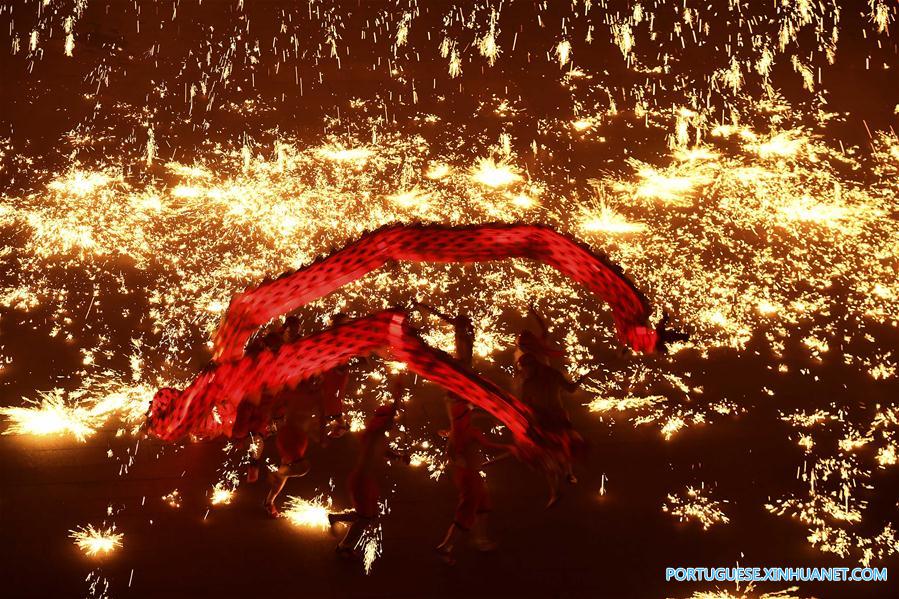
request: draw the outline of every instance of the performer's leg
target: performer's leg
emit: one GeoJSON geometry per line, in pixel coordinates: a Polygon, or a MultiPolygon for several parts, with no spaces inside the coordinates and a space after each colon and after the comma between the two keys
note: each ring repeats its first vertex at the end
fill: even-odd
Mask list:
{"type": "Polygon", "coordinates": [[[273,519],[279,517],[279,512],[274,502],[277,497],[283,489],[289,476],[281,472],[282,468],[279,468],[278,471],[271,472],[268,479],[270,487],[264,502],[264,508],[273,519]]]}
{"type": "Polygon", "coordinates": [[[578,484],[578,479],[573,468],[574,458],[583,456],[586,450],[586,443],[581,435],[571,426],[569,420],[567,429],[570,448],[571,458],[568,463],[566,476],[567,480],[570,484],[578,484]]]}
{"type": "Polygon", "coordinates": [[[294,462],[280,466],[277,471],[270,473],[269,478],[270,488],[264,503],[264,507],[269,514],[275,518],[279,516],[279,511],[275,505],[275,501],[286,484],[287,480],[292,477],[301,477],[308,473],[310,469],[309,463],[304,457],[294,462]]]}
{"type": "Polygon", "coordinates": [[[358,513],[354,510],[346,510],[342,512],[333,513],[329,513],[328,516],[329,522],[333,523],[346,522],[354,522],[358,517],[358,513]]]}
{"type": "Polygon", "coordinates": [[[328,519],[332,536],[337,537],[337,525],[340,523],[353,523],[358,517],[358,516],[355,510],[346,510],[342,512],[330,513],[328,515],[328,519]]]}
{"type": "Polygon", "coordinates": [[[357,515],[350,525],[344,537],[337,546],[337,552],[343,557],[352,557],[355,553],[355,549],[359,542],[363,534],[371,522],[371,518],[361,516],[357,515]]]}
{"type": "Polygon", "coordinates": [[[305,454],[308,447],[308,439],[304,431],[299,427],[288,422],[278,433],[276,441],[281,458],[281,466],[269,476],[270,489],[263,506],[273,518],[278,516],[278,511],[275,505],[275,500],[283,489],[288,478],[303,476],[309,472],[310,467],[308,462],[305,458],[305,454]]]}
{"type": "Polygon", "coordinates": [[[468,532],[475,525],[477,513],[483,493],[483,483],[480,478],[480,474],[467,468],[455,466],[453,472],[454,481],[459,491],[459,502],[456,508],[453,525],[449,528],[442,543],[436,549],[446,563],[452,565],[455,561],[452,554],[454,547],[461,536],[468,532]]]}
{"type": "Polygon", "coordinates": [[[443,561],[449,565],[454,565],[455,563],[453,552],[455,546],[459,540],[467,531],[460,526],[457,522],[453,522],[450,526],[442,542],[435,548],[443,561]]]}
{"type": "MultiPolygon", "coordinates": [[[[343,398],[345,393],[349,375],[347,365],[334,367],[323,374],[323,380],[320,407],[322,434],[323,441],[339,438],[349,430],[344,418],[344,411],[343,398]]],[[[346,315],[339,315],[332,320],[332,324],[339,324],[346,321],[346,315]]]]}

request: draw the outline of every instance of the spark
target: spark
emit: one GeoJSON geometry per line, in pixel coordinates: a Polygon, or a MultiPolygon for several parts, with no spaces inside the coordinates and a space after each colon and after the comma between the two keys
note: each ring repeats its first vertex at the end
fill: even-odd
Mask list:
{"type": "Polygon", "coordinates": [[[572,121],[571,126],[577,131],[583,131],[593,126],[593,124],[590,120],[586,119],[578,119],[580,120],[572,121]]]}
{"type": "Polygon", "coordinates": [[[661,429],[662,434],[665,440],[670,440],[673,435],[684,427],[686,423],[682,417],[674,415],[670,417],[661,429]]]}
{"type": "Polygon", "coordinates": [[[155,389],[147,385],[120,385],[114,380],[96,382],[91,390],[89,382],[85,391],[94,397],[83,398],[81,393],[67,394],[60,388],[46,393],[39,393],[40,400],[26,400],[26,406],[0,408],[0,414],[8,419],[10,423],[3,434],[33,435],[37,436],[69,434],[81,443],[94,434],[113,417],[119,418],[122,422],[136,427],[146,412],[155,389]]]}
{"type": "Polygon", "coordinates": [[[688,521],[696,521],[702,526],[703,530],[708,530],[711,526],[721,523],[725,524],[729,523],[729,519],[721,509],[722,502],[709,498],[707,489],[703,486],[699,488],[688,487],[684,493],[678,495],[669,494],[666,502],[663,506],[663,511],[677,517],[681,522],[688,521]]]}
{"type": "Polygon", "coordinates": [[[807,140],[797,131],[784,131],[774,135],[767,140],[753,146],[753,148],[758,154],[762,158],[795,156],[806,144],[807,140]]]}
{"type": "Polygon", "coordinates": [[[609,398],[596,398],[586,405],[591,412],[624,411],[650,407],[664,401],[665,397],[656,395],[644,397],[630,396],[621,399],[609,398]]]}
{"type": "Polygon", "coordinates": [[[162,501],[171,507],[176,509],[181,507],[181,498],[179,490],[176,489],[171,492],[163,496],[162,497],[162,501]]]}
{"type": "Polygon", "coordinates": [[[381,524],[370,527],[364,532],[356,547],[361,550],[364,571],[368,575],[370,574],[375,560],[382,555],[382,542],[383,536],[381,524]]]}
{"type": "Polygon", "coordinates": [[[498,163],[491,158],[483,158],[478,161],[477,165],[472,171],[472,178],[477,182],[492,188],[505,187],[517,182],[523,179],[516,169],[507,163],[501,161],[498,163]]]}
{"type": "Polygon", "coordinates": [[[95,528],[90,524],[85,527],[79,527],[70,531],[70,536],[78,547],[89,557],[108,554],[121,547],[124,535],[116,532],[115,526],[107,528],[95,528]]]}
{"type": "Polygon", "coordinates": [[[406,209],[412,209],[423,210],[428,208],[428,201],[432,195],[417,188],[415,188],[409,191],[387,196],[387,199],[394,203],[401,208],[406,209]]]}
{"type": "Polygon", "coordinates": [[[319,151],[320,155],[326,159],[337,163],[346,162],[355,163],[360,166],[369,160],[373,156],[373,151],[367,148],[362,147],[348,148],[337,146],[323,147],[319,151]]]}
{"type": "Polygon", "coordinates": [[[692,197],[697,190],[711,181],[708,176],[700,172],[680,174],[675,171],[667,172],[643,165],[637,173],[640,178],[640,182],[634,192],[634,197],[642,199],[653,199],[677,205],[689,205],[692,201],[692,197]]]}
{"type": "Polygon", "coordinates": [[[89,411],[82,407],[69,405],[60,393],[44,394],[40,401],[30,402],[31,407],[8,407],[0,408],[0,414],[10,420],[10,424],[3,434],[46,435],[70,434],[77,440],[83,442],[86,438],[94,433],[93,422],[89,411]]]}
{"type": "Polygon", "coordinates": [[[897,463],[896,445],[892,443],[879,449],[876,458],[878,464],[882,467],[893,465],[897,463]]]}
{"type": "Polygon", "coordinates": [[[292,525],[304,528],[323,530],[327,530],[330,526],[327,514],[331,511],[332,499],[323,495],[319,495],[310,500],[294,496],[288,496],[282,513],[292,525]]]}
{"type": "Polygon", "coordinates": [[[808,196],[804,196],[781,208],[780,211],[786,218],[793,221],[812,222],[821,223],[830,226],[836,226],[839,221],[846,219],[849,215],[848,209],[843,206],[818,203],[808,196]]]}
{"type": "Polygon", "coordinates": [[[222,481],[213,486],[210,502],[213,505],[228,505],[232,501],[234,494],[234,490],[226,487],[222,481]]]}
{"type": "Polygon", "coordinates": [[[571,49],[571,43],[567,40],[562,40],[556,47],[555,52],[559,62],[559,66],[564,66],[568,63],[570,59],[571,49]]]}
{"type": "Polygon", "coordinates": [[[491,13],[489,30],[485,35],[481,37],[478,43],[478,48],[482,56],[486,57],[490,66],[494,65],[500,53],[500,49],[496,42],[497,30],[496,24],[498,15],[494,9],[491,13]]]}
{"type": "Polygon", "coordinates": [[[636,223],[628,221],[625,217],[604,204],[599,204],[593,209],[584,209],[581,221],[581,229],[586,233],[602,232],[614,234],[623,234],[640,232],[646,229],[646,225],[642,223],[636,223]]]}
{"type": "Polygon", "coordinates": [[[430,167],[426,174],[429,179],[435,180],[439,180],[444,178],[451,173],[451,167],[444,163],[433,163],[430,167]]]}
{"type": "Polygon", "coordinates": [[[82,170],[74,169],[65,176],[59,178],[49,183],[48,188],[55,191],[82,197],[86,196],[111,183],[115,179],[101,172],[87,172],[82,170]]]}

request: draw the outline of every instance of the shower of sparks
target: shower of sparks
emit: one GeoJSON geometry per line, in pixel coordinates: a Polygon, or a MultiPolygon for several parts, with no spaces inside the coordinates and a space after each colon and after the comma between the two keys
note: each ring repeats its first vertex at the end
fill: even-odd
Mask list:
{"type": "Polygon", "coordinates": [[[797,478],[805,488],[802,492],[776,499],[764,506],[770,513],[794,518],[807,527],[809,542],[822,551],[836,554],[843,558],[854,558],[864,565],[871,565],[899,552],[899,537],[892,521],[879,526],[872,531],[862,532],[864,516],[869,501],[863,497],[872,487],[869,481],[874,470],[895,466],[896,445],[899,434],[899,408],[876,406],[876,413],[862,418],[845,413],[845,409],[829,411],[823,408],[811,413],[799,412],[781,417],[801,433],[800,439],[805,439],[808,458],[797,472],[797,478]]]}
{"type": "Polygon", "coordinates": [[[230,488],[226,487],[224,483],[220,482],[213,487],[209,502],[213,505],[228,505],[232,501],[234,494],[234,490],[230,488]]]}
{"type": "Polygon", "coordinates": [[[67,405],[64,399],[56,395],[47,395],[41,401],[29,404],[34,407],[10,407],[0,408],[0,413],[9,420],[9,425],[3,434],[50,435],[68,433],[81,442],[96,431],[89,425],[92,421],[90,413],[82,407],[67,405]]]}
{"type": "Polygon", "coordinates": [[[292,496],[287,497],[281,513],[292,524],[298,527],[321,530],[327,530],[330,526],[328,518],[332,503],[331,498],[319,495],[310,500],[306,500],[300,497],[292,496]]]}
{"type": "Polygon", "coordinates": [[[91,384],[87,389],[68,394],[61,389],[39,394],[41,400],[26,402],[25,407],[0,407],[0,414],[8,419],[9,425],[3,434],[48,435],[69,434],[79,441],[84,441],[115,416],[124,424],[136,426],[144,416],[155,389],[145,386],[119,386],[115,381],[91,384]]]}
{"type": "Polygon", "coordinates": [[[370,527],[364,532],[357,545],[356,549],[361,553],[364,570],[367,576],[371,573],[375,560],[382,556],[382,551],[383,532],[380,523],[370,527]]]}
{"type": "Polygon", "coordinates": [[[699,522],[704,531],[716,524],[727,524],[730,520],[722,510],[722,502],[710,498],[707,490],[704,486],[699,488],[688,487],[684,493],[676,495],[669,495],[662,510],[677,518],[682,522],[689,521],[699,522]]]}
{"type": "Polygon", "coordinates": [[[75,543],[87,556],[91,557],[108,554],[121,547],[124,536],[123,534],[115,532],[115,526],[108,528],[94,528],[92,524],[85,527],[80,527],[71,531],[69,536],[73,539],[75,543]]]}

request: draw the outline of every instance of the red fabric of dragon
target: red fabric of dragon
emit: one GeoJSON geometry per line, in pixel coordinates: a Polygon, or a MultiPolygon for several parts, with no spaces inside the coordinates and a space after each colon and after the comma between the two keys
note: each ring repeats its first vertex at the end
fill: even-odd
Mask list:
{"type": "Polygon", "coordinates": [[[270,397],[355,357],[375,354],[406,363],[409,369],[489,412],[510,430],[523,457],[550,467],[570,458],[570,440],[539,429],[528,406],[443,353],[428,346],[406,322],[406,314],[397,310],[380,312],[253,355],[243,355],[246,342],[260,326],[376,269],[390,260],[446,262],[479,262],[517,257],[537,260],[552,266],[590,289],[610,305],[619,340],[636,351],[652,352],[660,347],[660,331],[648,326],[649,309],[646,300],[617,267],[584,246],[544,225],[479,225],[464,227],[429,225],[394,225],[366,234],[357,241],[311,265],[234,296],[214,340],[214,361],[185,390],[162,389],[155,396],[147,422],[152,433],[165,440],[175,440],[189,434],[206,437],[231,434],[239,404],[243,401],[259,402],[265,394],[270,397]]]}
{"type": "Polygon", "coordinates": [[[622,273],[619,268],[588,248],[546,226],[491,224],[460,227],[434,225],[391,225],[369,233],[338,251],[306,267],[234,296],[214,339],[214,358],[219,361],[241,357],[246,342],[259,327],[272,319],[295,309],[373,271],[389,261],[450,262],[468,263],[516,258],[528,258],[548,264],[585,286],[610,305],[619,341],[636,351],[650,353],[657,349],[658,332],[648,325],[649,309],[646,299],[622,273]]]}
{"type": "Polygon", "coordinates": [[[305,379],[348,361],[355,356],[376,354],[388,359],[403,362],[409,370],[446,388],[488,412],[509,428],[523,456],[537,459],[552,447],[562,460],[567,447],[566,439],[544,435],[533,426],[534,420],[530,408],[497,386],[464,367],[446,353],[428,346],[406,322],[407,316],[402,310],[387,310],[368,317],[348,322],[284,345],[273,351],[267,350],[232,361],[209,365],[185,390],[161,389],[154,398],[149,419],[150,432],[164,440],[177,440],[189,434],[201,437],[230,436],[240,402],[260,397],[264,394],[275,395],[284,389],[295,387],[305,379]]]}

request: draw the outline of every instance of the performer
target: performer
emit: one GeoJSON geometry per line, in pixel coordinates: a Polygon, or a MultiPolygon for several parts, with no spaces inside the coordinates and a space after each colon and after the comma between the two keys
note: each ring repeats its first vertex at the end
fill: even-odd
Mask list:
{"type": "Polygon", "coordinates": [[[540,334],[536,334],[529,329],[525,329],[520,332],[516,342],[516,347],[514,358],[516,365],[523,354],[531,354],[543,364],[549,365],[552,358],[559,358],[565,355],[563,351],[553,347],[549,339],[549,328],[545,320],[537,311],[532,304],[528,310],[529,316],[534,318],[538,325],[540,334]]]}
{"type": "Polygon", "coordinates": [[[461,313],[454,317],[446,314],[430,306],[430,305],[415,301],[413,305],[440,318],[454,327],[454,334],[456,359],[466,367],[472,368],[473,364],[473,350],[475,334],[473,323],[467,315],[461,313]]]}
{"type": "MultiPolygon", "coordinates": [[[[344,363],[328,370],[322,374],[321,420],[320,437],[323,446],[328,438],[335,439],[342,437],[349,429],[349,425],[345,420],[343,403],[346,392],[346,388],[349,376],[349,363],[344,363]]],[[[333,327],[347,321],[348,317],[344,312],[338,312],[331,318],[331,326],[333,327]]]]}
{"type": "MultiPolygon", "coordinates": [[[[246,440],[248,444],[249,458],[246,475],[247,483],[254,483],[258,481],[265,445],[265,437],[270,431],[269,424],[272,418],[272,411],[279,398],[267,392],[260,395],[258,404],[253,404],[251,400],[240,405],[234,427],[234,437],[246,440]]],[[[271,331],[263,335],[256,336],[246,348],[247,355],[256,355],[265,349],[276,351],[283,344],[297,340],[302,336],[300,319],[292,314],[286,318],[283,325],[279,331],[271,331]]],[[[282,393],[280,399],[285,399],[282,393]]]]}
{"type": "Polygon", "coordinates": [[[393,426],[402,394],[399,383],[392,389],[393,401],[390,405],[379,406],[367,424],[361,440],[361,447],[357,464],[349,476],[348,481],[353,509],[341,512],[328,514],[329,522],[334,533],[339,522],[349,523],[349,527],[337,547],[339,557],[350,558],[357,556],[355,550],[364,532],[378,516],[378,507],[379,491],[378,482],[385,459],[398,459],[408,464],[408,456],[404,456],[388,447],[387,433],[393,426]]]}
{"type": "Polygon", "coordinates": [[[289,390],[282,391],[276,401],[278,407],[284,411],[284,421],[277,429],[276,444],[280,458],[280,467],[269,475],[270,488],[263,506],[270,516],[277,518],[279,514],[275,501],[289,478],[306,476],[311,467],[305,456],[308,448],[308,433],[316,406],[319,405],[321,394],[321,377],[315,376],[301,383],[295,391],[289,390]]]}
{"type": "Polygon", "coordinates": [[[236,439],[245,442],[250,456],[246,474],[247,483],[254,483],[258,480],[264,447],[264,439],[270,429],[272,398],[267,394],[261,398],[260,403],[256,404],[249,400],[243,402],[238,406],[237,413],[232,435],[236,439]]]}
{"type": "Polygon", "coordinates": [[[281,347],[276,352],[266,351],[221,363],[211,363],[183,390],[164,388],[155,394],[148,413],[148,428],[151,434],[166,440],[175,440],[187,434],[210,437],[220,434],[232,436],[239,406],[245,402],[259,404],[261,395],[294,388],[311,377],[356,357],[374,354],[404,362],[410,371],[428,378],[490,413],[506,426],[514,437],[522,459],[534,464],[539,462],[558,463],[566,459],[565,440],[544,435],[533,416],[532,409],[491,382],[479,376],[445,353],[430,348],[408,324],[406,314],[399,310],[386,311],[313,334],[281,347]]]}
{"type": "MultiPolygon", "coordinates": [[[[535,418],[543,430],[557,435],[561,438],[570,439],[567,449],[569,456],[582,447],[583,439],[573,428],[567,412],[561,400],[561,392],[574,393],[584,380],[592,376],[595,372],[590,372],[576,381],[570,381],[558,370],[543,363],[536,354],[529,352],[523,354],[518,360],[517,365],[522,378],[521,387],[521,400],[534,410],[535,418]]],[[[548,469],[551,495],[546,507],[550,507],[558,501],[560,488],[560,473],[554,469],[548,469]]],[[[569,458],[566,475],[567,479],[572,484],[578,483],[569,458]]]]}
{"type": "Polygon", "coordinates": [[[473,542],[480,551],[489,551],[495,548],[495,544],[489,539],[487,532],[487,520],[491,507],[486,485],[480,471],[483,461],[481,457],[481,449],[500,449],[508,451],[512,449],[511,445],[489,441],[472,423],[472,407],[467,402],[457,399],[448,402],[451,421],[448,443],[448,454],[454,483],[459,491],[459,500],[455,513],[454,520],[436,551],[447,564],[451,565],[455,563],[453,550],[460,537],[471,531],[473,535],[473,542]]]}
{"type": "MultiPolygon", "coordinates": [[[[245,442],[250,456],[246,474],[246,481],[251,484],[258,481],[262,457],[265,445],[265,436],[269,433],[272,413],[273,396],[265,391],[257,394],[249,395],[237,408],[232,437],[245,442]]],[[[259,334],[248,343],[246,350],[247,355],[257,355],[265,349],[264,339],[267,335],[259,334]]]]}

